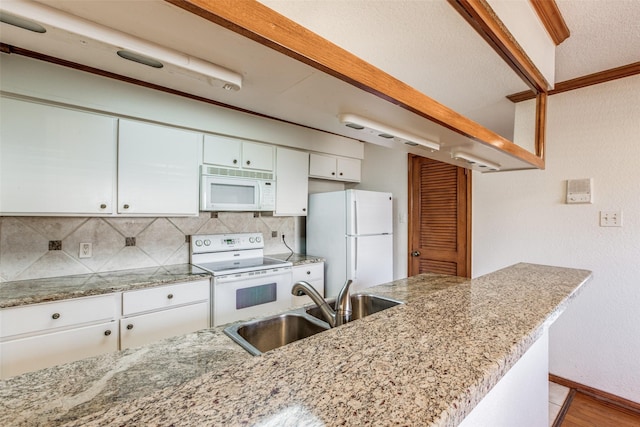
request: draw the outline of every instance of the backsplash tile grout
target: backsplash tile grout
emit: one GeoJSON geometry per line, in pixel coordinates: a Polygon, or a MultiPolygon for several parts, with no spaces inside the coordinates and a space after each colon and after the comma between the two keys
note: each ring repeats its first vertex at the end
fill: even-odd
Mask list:
{"type": "Polygon", "coordinates": [[[264,234],[265,254],[289,252],[280,239],[281,234],[291,236],[290,246],[295,243],[296,217],[254,216],[252,212],[220,212],[212,216],[210,212],[203,212],[197,217],[144,218],[96,217],[0,217],[0,282],[51,277],[185,263],[189,262],[189,236],[193,234],[206,234],[240,232],[260,232],[264,234]],[[79,243],[93,243],[93,255],[89,258],[79,258],[79,243]],[[56,242],[53,246],[59,249],[50,250],[49,242],[56,242]],[[277,237],[271,237],[275,230],[277,237]]]}

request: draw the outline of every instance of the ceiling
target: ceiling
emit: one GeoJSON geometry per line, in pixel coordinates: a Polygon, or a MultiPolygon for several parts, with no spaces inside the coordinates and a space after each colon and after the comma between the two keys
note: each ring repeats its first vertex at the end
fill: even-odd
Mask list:
{"type": "MultiPolygon", "coordinates": [[[[519,160],[484,146],[346,83],[160,0],[91,0],[42,0],[38,2],[89,21],[210,62],[242,74],[243,83],[241,91],[225,91],[171,66],[159,71],[114,57],[114,47],[45,23],[48,32],[44,35],[1,24],[0,41],[12,45],[156,84],[314,128],[455,163],[449,154],[452,149],[462,148],[479,157],[490,158],[505,170],[528,167],[519,160]],[[337,120],[340,113],[354,113],[442,144],[441,150],[435,153],[419,148],[413,148],[345,127],[337,120]]],[[[262,2],[436,100],[509,139],[513,136],[514,105],[504,97],[528,88],[445,0],[335,0],[263,0],[262,2]]],[[[640,42],[637,27],[640,17],[640,2],[619,0],[606,1],[560,0],[559,6],[572,33],[571,37],[558,47],[556,76],[562,80],[637,61],[640,42]],[[608,26],[603,37],[593,36],[594,31],[606,22],[608,26]],[[602,22],[594,17],[606,17],[602,22]]],[[[28,6],[30,2],[3,0],[0,7],[11,11],[14,6],[28,6]]]]}

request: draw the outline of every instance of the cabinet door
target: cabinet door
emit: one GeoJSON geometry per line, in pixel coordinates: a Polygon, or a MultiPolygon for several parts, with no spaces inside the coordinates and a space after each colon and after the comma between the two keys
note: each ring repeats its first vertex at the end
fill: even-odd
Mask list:
{"type": "Polygon", "coordinates": [[[115,119],[100,115],[6,98],[0,98],[0,202],[0,214],[54,214],[58,215],[73,214],[112,214],[115,189],[116,154],[115,119]]]}
{"type": "Polygon", "coordinates": [[[197,215],[199,206],[198,153],[202,138],[201,134],[173,128],[126,120],[120,120],[119,126],[118,155],[118,214],[138,214],[169,216],[174,215],[197,215]]]}
{"type": "Polygon", "coordinates": [[[184,306],[126,318],[120,320],[120,333],[121,349],[140,346],[162,339],[192,332],[209,327],[209,323],[210,304],[206,302],[184,306]]]}
{"type": "Polygon", "coordinates": [[[336,179],[336,158],[332,156],[321,155],[314,153],[310,153],[309,164],[309,176],[312,177],[336,179]]]}
{"type": "Polygon", "coordinates": [[[23,373],[78,360],[118,350],[118,329],[116,321],[95,325],[8,341],[0,343],[0,378],[6,378],[23,373]]]}
{"type": "Polygon", "coordinates": [[[274,147],[270,145],[247,142],[243,142],[242,147],[242,152],[243,156],[242,167],[245,169],[273,171],[274,167],[274,147]]]}
{"type": "Polygon", "coordinates": [[[308,194],[308,170],[309,154],[305,152],[277,147],[276,152],[276,207],[273,215],[302,216],[307,216],[308,194]]]}
{"type": "Polygon", "coordinates": [[[241,140],[212,135],[204,135],[203,159],[203,163],[223,166],[233,168],[237,168],[241,167],[242,155],[242,142],[241,140]]]}
{"type": "MultiPolygon", "coordinates": [[[[306,264],[293,267],[292,272],[293,278],[293,282],[304,281],[308,282],[311,286],[319,292],[321,296],[324,296],[324,265],[323,261],[318,263],[306,264]]],[[[307,295],[298,296],[292,296],[292,307],[299,307],[313,302],[307,295]]]]}
{"type": "Polygon", "coordinates": [[[343,158],[337,157],[337,179],[339,180],[360,182],[361,178],[361,161],[357,159],[343,158]]]}

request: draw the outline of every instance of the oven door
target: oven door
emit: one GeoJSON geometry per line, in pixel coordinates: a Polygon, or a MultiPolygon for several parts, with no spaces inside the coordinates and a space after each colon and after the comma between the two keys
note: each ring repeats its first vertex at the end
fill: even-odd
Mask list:
{"type": "Polygon", "coordinates": [[[219,276],[214,276],[213,283],[213,310],[212,317],[214,321],[213,326],[217,326],[260,316],[272,314],[290,308],[291,304],[292,272],[291,267],[280,267],[282,268],[219,276]]]}

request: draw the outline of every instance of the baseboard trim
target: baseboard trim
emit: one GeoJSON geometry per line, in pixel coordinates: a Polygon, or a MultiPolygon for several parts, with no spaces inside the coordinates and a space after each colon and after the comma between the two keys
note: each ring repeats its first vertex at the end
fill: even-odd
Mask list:
{"type": "Polygon", "coordinates": [[[582,384],[551,374],[549,374],[549,381],[556,383],[577,391],[591,396],[602,401],[603,402],[619,409],[630,412],[633,414],[640,414],[640,403],[632,401],[598,389],[582,384]]]}

